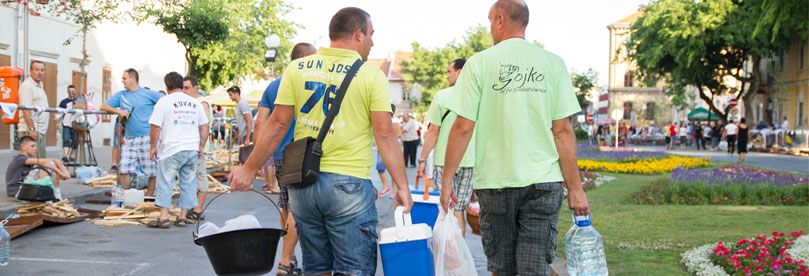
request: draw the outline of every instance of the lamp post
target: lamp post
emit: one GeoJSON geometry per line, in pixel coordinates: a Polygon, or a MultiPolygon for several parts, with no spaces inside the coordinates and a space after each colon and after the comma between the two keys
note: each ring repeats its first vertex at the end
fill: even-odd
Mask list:
{"type": "Polygon", "coordinates": [[[267,48],[265,55],[265,62],[271,62],[271,74],[274,79],[274,63],[276,58],[277,52],[277,48],[280,46],[281,40],[276,34],[269,34],[265,39],[265,44],[267,48]]]}

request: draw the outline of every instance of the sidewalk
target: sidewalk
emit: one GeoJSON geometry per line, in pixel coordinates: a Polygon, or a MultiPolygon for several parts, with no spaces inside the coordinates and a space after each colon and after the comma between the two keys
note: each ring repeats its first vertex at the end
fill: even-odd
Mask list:
{"type": "MultiPolygon", "coordinates": [[[[63,198],[69,199],[74,205],[83,204],[84,199],[105,193],[106,189],[98,189],[80,184],[77,179],[69,179],[61,183],[61,190],[63,198]]],[[[17,151],[9,150],[0,150],[0,180],[2,180],[2,193],[0,196],[0,215],[4,215],[9,213],[24,204],[15,199],[5,196],[5,183],[6,169],[14,156],[18,155],[17,151]]],[[[107,171],[111,164],[111,147],[95,147],[94,150],[99,167],[107,171]]],[[[62,158],[62,151],[61,147],[48,147],[47,152],[47,157],[54,158],[62,158]]]]}

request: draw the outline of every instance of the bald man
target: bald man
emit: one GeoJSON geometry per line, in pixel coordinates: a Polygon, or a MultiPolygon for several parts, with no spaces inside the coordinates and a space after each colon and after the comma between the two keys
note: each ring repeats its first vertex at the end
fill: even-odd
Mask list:
{"type": "MultiPolygon", "coordinates": [[[[296,225],[293,217],[289,215],[289,196],[287,187],[278,187],[277,178],[280,173],[283,160],[283,151],[286,145],[292,141],[294,131],[295,121],[293,120],[283,140],[270,159],[266,160],[264,166],[265,184],[264,189],[269,192],[276,193],[280,193],[279,202],[279,206],[281,210],[281,220],[282,224],[287,224],[287,233],[283,238],[282,255],[278,265],[279,275],[300,275],[300,270],[297,266],[297,261],[294,254],[294,250],[298,240],[296,225]]],[[[257,135],[261,133],[262,126],[266,123],[275,107],[275,101],[277,97],[281,78],[278,78],[269,84],[263,95],[259,105],[259,110],[256,118],[255,131],[257,135]]],[[[315,54],[317,50],[312,44],[306,43],[298,43],[293,48],[291,54],[291,59],[293,60],[308,56],[315,54]]]]}
{"type": "MultiPolygon", "coordinates": [[[[475,173],[474,188],[479,198],[481,210],[480,221],[484,251],[488,259],[488,270],[495,275],[551,275],[549,266],[555,255],[557,231],[556,225],[564,193],[562,184],[568,189],[568,205],[577,216],[589,214],[587,199],[581,184],[576,162],[575,139],[568,117],[580,111],[567,69],[561,58],[525,40],[525,32],[529,17],[528,6],[522,1],[497,1],[489,11],[490,30],[495,46],[473,56],[467,61],[454,89],[457,96],[449,100],[448,108],[458,115],[451,129],[445,158],[444,171],[456,172],[475,129],[475,173]]],[[[453,174],[442,174],[441,204],[445,210],[451,209],[458,201],[453,189],[453,174]]]]}

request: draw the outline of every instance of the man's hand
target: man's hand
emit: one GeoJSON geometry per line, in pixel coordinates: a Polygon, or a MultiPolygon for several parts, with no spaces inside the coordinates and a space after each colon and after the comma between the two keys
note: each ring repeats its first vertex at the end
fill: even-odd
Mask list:
{"type": "Polygon", "coordinates": [[[569,208],[573,211],[575,216],[585,216],[589,214],[589,205],[586,194],[583,189],[574,189],[572,190],[568,190],[568,198],[569,208]]]}
{"type": "Polygon", "coordinates": [[[250,170],[244,167],[245,166],[241,166],[231,171],[231,172],[228,176],[228,183],[233,190],[238,191],[248,191],[252,189],[253,180],[255,179],[256,175],[256,170],[250,170]]]}
{"type": "Polygon", "coordinates": [[[130,113],[126,111],[121,109],[117,109],[117,112],[116,113],[120,116],[126,118],[128,118],[129,114],[130,113]]]}
{"type": "Polygon", "coordinates": [[[410,192],[409,189],[399,189],[397,192],[396,201],[397,199],[397,206],[404,206],[405,208],[404,213],[409,213],[412,207],[413,203],[412,197],[410,192]]]}
{"type": "Polygon", "coordinates": [[[204,151],[204,146],[200,146],[198,149],[198,157],[203,157],[204,151]]]}
{"type": "Polygon", "coordinates": [[[151,159],[151,160],[156,161],[157,161],[157,149],[153,147],[151,148],[150,149],[150,155],[149,155],[151,159]]]}
{"type": "Polygon", "coordinates": [[[246,135],[245,138],[243,145],[243,146],[247,147],[245,146],[249,146],[250,142],[250,135],[246,135]]]}
{"type": "Polygon", "coordinates": [[[29,129],[28,132],[28,136],[34,139],[34,140],[38,140],[38,133],[37,131],[33,129],[29,129]]]}
{"type": "Polygon", "coordinates": [[[426,166],[426,162],[419,162],[419,164],[417,170],[417,175],[422,178],[426,179],[427,177],[425,172],[426,166]]]}
{"type": "Polygon", "coordinates": [[[454,192],[450,189],[449,191],[444,191],[443,188],[440,197],[441,206],[443,207],[446,214],[450,214],[450,210],[455,207],[458,203],[458,199],[454,192]]]}

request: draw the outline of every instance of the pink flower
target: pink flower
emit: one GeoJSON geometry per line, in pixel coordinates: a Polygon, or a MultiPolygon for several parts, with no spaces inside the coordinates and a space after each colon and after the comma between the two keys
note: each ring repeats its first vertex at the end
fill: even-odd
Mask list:
{"type": "Polygon", "coordinates": [[[773,262],[772,267],[774,269],[780,269],[782,266],[781,261],[777,259],[773,262]]]}

